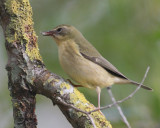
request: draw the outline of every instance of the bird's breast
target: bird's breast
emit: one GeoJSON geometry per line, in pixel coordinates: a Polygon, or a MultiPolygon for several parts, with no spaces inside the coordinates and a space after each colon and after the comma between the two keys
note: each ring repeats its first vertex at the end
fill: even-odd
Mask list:
{"type": "Polygon", "coordinates": [[[77,82],[83,86],[90,88],[95,88],[96,86],[105,87],[113,84],[113,80],[111,75],[104,69],[100,66],[92,62],[91,61],[84,58],[75,47],[77,47],[73,45],[75,44],[69,44],[71,45],[67,45],[67,48],[65,45],[61,45],[59,48],[59,57],[60,63],[63,69],[73,80],[77,82]]]}

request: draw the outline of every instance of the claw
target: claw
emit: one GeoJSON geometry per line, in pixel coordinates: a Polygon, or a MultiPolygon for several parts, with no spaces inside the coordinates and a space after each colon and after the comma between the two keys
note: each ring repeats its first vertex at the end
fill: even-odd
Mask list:
{"type": "Polygon", "coordinates": [[[73,83],[70,79],[69,79],[66,80],[75,87],[84,87],[81,85],[77,85],[73,83]]]}

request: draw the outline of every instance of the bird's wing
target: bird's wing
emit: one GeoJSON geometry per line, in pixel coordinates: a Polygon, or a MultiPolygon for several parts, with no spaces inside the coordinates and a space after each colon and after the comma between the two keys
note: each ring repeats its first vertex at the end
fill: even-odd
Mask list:
{"type": "MultiPolygon", "coordinates": [[[[134,81],[130,80],[126,77],[120,72],[115,68],[117,67],[114,67],[111,63],[101,56],[94,57],[88,56],[81,52],[82,56],[87,59],[99,65],[105,69],[106,70],[113,75],[123,79],[129,80],[133,85],[140,86],[140,83],[138,83],[134,81]]],[[[152,90],[152,88],[150,88],[144,85],[141,85],[141,87],[147,90],[152,90]]]]}
{"type": "Polygon", "coordinates": [[[84,38],[83,39],[83,40],[78,39],[74,41],[77,42],[78,46],[79,46],[79,50],[83,57],[97,64],[102,67],[110,73],[115,76],[117,76],[121,78],[129,80],[128,79],[127,77],[126,77],[115,68],[117,67],[114,67],[111,63],[101,56],[101,55],[95,48],[95,47],[84,38]]]}
{"type": "Polygon", "coordinates": [[[95,56],[89,56],[81,52],[81,55],[85,58],[97,64],[102,67],[106,70],[113,75],[121,78],[129,80],[128,79],[127,77],[126,77],[120,72],[115,68],[117,67],[114,67],[111,63],[101,56],[93,57],[95,56]]]}

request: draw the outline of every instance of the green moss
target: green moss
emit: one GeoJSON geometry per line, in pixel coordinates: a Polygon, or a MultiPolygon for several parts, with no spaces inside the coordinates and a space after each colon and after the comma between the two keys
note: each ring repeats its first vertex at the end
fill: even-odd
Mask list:
{"type": "Polygon", "coordinates": [[[72,85],[67,84],[69,83],[64,82],[62,83],[61,83],[60,87],[61,89],[60,94],[63,95],[64,94],[63,90],[65,89],[70,90],[71,86],[72,85]]]}
{"type": "MultiPolygon", "coordinates": [[[[90,101],[87,101],[83,94],[79,92],[76,88],[73,88],[73,92],[71,93],[70,94],[70,101],[75,107],[84,111],[88,112],[95,109],[94,105],[90,103],[88,102],[90,101]]],[[[103,115],[98,111],[91,113],[91,115],[94,121],[96,126],[98,127],[96,128],[103,128],[101,122],[105,123],[104,124],[104,128],[106,128],[107,125],[109,127],[107,128],[111,128],[113,127],[109,124],[111,123],[107,121],[104,115],[103,115]]],[[[63,90],[70,90],[71,88],[71,87],[68,83],[64,82],[60,85],[61,90],[60,93],[62,95],[64,94],[63,90]]],[[[84,117],[88,118],[86,114],[81,112],[75,112],[75,114],[79,117],[77,118],[84,117]]],[[[85,123],[86,128],[93,128],[92,123],[91,125],[89,121],[86,121],[86,125],[85,123]]]]}
{"type": "Polygon", "coordinates": [[[30,5],[28,0],[7,0],[5,4],[6,8],[7,11],[10,16],[10,22],[8,26],[7,25],[5,33],[6,37],[6,41],[9,43],[17,43],[26,44],[26,52],[30,59],[31,60],[37,59],[42,61],[41,56],[40,56],[38,47],[37,42],[37,37],[34,31],[33,26],[32,13],[32,9],[30,5]]]}
{"type": "MultiPolygon", "coordinates": [[[[73,93],[70,94],[70,99],[71,101],[74,105],[77,105],[74,107],[81,108],[82,110],[88,111],[88,109],[87,110],[84,104],[81,104],[81,103],[89,104],[89,102],[86,99],[82,93],[79,92],[75,87],[73,93]],[[85,108],[83,108],[84,106],[85,108]],[[80,103],[80,102],[82,102],[80,103]],[[80,102],[79,101],[80,101],[80,102]],[[83,109],[82,108],[83,108],[83,109]]],[[[92,105],[92,107],[95,107],[92,105]]]]}
{"type": "MultiPolygon", "coordinates": [[[[9,43],[16,43],[24,46],[25,44],[25,49],[24,49],[26,53],[30,59],[31,60],[37,59],[42,61],[39,52],[37,41],[37,37],[33,29],[32,10],[28,0],[7,0],[5,4],[6,8],[6,12],[7,11],[10,18],[9,23],[8,27],[7,25],[6,28],[5,34],[6,36],[6,41],[9,43]]],[[[73,105],[74,103],[74,106],[84,111],[88,111],[87,112],[92,110],[95,109],[94,105],[90,104],[85,98],[83,94],[79,92],[75,87],[73,90],[73,93],[70,94],[70,100],[73,105]]],[[[108,123],[103,115],[102,115],[97,111],[98,112],[94,112],[91,114],[95,123],[97,127],[101,127],[99,123],[100,121],[105,122],[105,126],[109,125],[109,121],[108,123]]],[[[65,88],[69,90],[71,89],[71,86],[69,84],[63,83],[61,84],[61,88],[65,88]]],[[[87,116],[86,114],[79,112],[77,113],[78,117],[87,116]]],[[[94,127],[88,122],[86,122],[86,126],[89,127],[94,127]]],[[[50,83],[53,79],[50,79],[46,82],[50,83]]],[[[15,103],[14,106],[15,106],[19,105],[15,103]]],[[[59,92],[62,94],[63,94],[63,92],[59,92]]]]}
{"type": "Polygon", "coordinates": [[[26,44],[26,52],[28,56],[29,56],[31,60],[37,59],[42,61],[42,59],[40,55],[37,43],[36,44],[35,43],[36,47],[30,47],[29,44],[26,44]]]}
{"type": "MultiPolygon", "coordinates": [[[[74,88],[74,92],[70,94],[70,102],[73,103],[75,107],[87,112],[88,112],[95,109],[94,105],[89,103],[86,99],[83,94],[79,92],[76,88],[74,88]]],[[[107,121],[104,115],[103,115],[98,111],[91,113],[91,115],[97,127],[98,128],[103,128],[100,124],[100,122],[104,122],[103,123],[105,122],[104,128],[106,128],[107,125],[109,127],[107,128],[112,128],[112,126],[111,126],[109,121],[107,121]]],[[[77,112],[79,118],[80,117],[85,116],[87,117],[87,115],[83,113],[79,112],[77,112]]],[[[93,128],[93,126],[88,122],[87,121],[85,126],[87,126],[87,128],[91,128],[89,127],[93,128]]]]}

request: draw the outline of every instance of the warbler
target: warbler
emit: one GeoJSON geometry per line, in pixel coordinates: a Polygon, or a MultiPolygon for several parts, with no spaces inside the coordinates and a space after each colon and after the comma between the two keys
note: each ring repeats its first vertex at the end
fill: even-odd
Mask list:
{"type": "MultiPolygon", "coordinates": [[[[98,96],[98,108],[100,108],[100,98],[101,88],[108,87],[109,87],[114,84],[128,84],[139,85],[139,83],[129,79],[125,76],[114,66],[100,54],[92,44],[87,41],[80,31],[78,31],[75,27],[68,25],[60,25],[56,27],[53,30],[45,32],[42,32],[42,35],[47,36],[52,36],[55,41],[58,47],[59,59],[61,66],[66,73],[76,82],[80,84],[80,86],[96,89],[98,96]]],[[[152,89],[144,85],[141,86],[141,87],[148,90],[152,90],[152,89]]]]}

